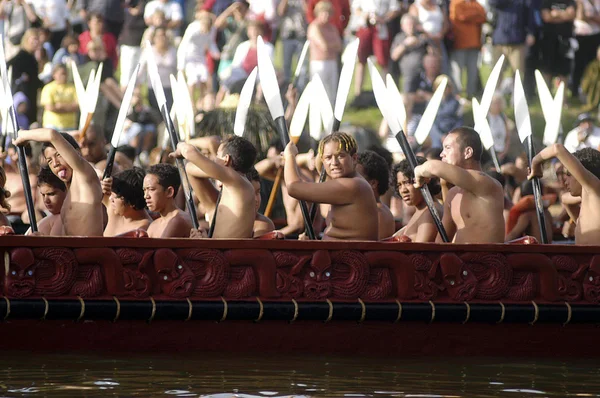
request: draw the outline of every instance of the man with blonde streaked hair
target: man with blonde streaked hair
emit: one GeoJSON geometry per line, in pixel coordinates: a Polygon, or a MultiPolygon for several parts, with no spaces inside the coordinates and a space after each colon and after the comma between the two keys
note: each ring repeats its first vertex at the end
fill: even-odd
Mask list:
{"type": "Polygon", "coordinates": [[[306,182],[301,179],[296,160],[298,150],[295,144],[290,142],[284,150],[285,163],[284,176],[289,195],[299,200],[325,204],[329,204],[330,208],[327,218],[327,226],[324,232],[323,240],[378,240],[379,227],[377,203],[371,186],[356,170],[358,157],[357,150],[357,144],[354,138],[346,133],[334,132],[321,140],[319,147],[319,155],[328,177],[326,181],[322,183],[306,182]]]}

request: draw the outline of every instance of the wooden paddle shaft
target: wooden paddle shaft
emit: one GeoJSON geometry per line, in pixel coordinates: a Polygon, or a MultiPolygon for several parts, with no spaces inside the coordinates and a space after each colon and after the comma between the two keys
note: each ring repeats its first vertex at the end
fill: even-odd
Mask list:
{"type": "Polygon", "coordinates": [[[84,125],[80,133],[80,141],[83,142],[85,138],[87,131],[92,121],[94,113],[89,113],[86,118],[86,120],[84,125]]]}
{"type": "Polygon", "coordinates": [[[280,167],[277,172],[275,180],[272,188],[270,194],[264,214],[266,217],[270,217],[276,199],[283,174],[284,168],[280,167]]]}

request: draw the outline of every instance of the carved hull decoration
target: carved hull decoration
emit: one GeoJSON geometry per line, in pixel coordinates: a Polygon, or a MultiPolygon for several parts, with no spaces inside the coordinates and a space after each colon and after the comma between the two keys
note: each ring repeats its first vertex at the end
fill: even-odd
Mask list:
{"type": "MultiPolygon", "coordinates": [[[[323,320],[336,320],[341,304],[353,306],[351,314],[344,318],[400,320],[405,303],[415,303],[426,320],[471,321],[476,318],[470,307],[466,313],[461,309],[466,305],[489,305],[495,322],[509,315],[500,305],[527,305],[536,317],[543,316],[539,306],[549,306],[547,311],[559,311],[555,321],[565,322],[566,315],[573,316],[572,306],[595,308],[600,301],[600,247],[521,245],[445,245],[402,243],[335,242],[297,242],[276,240],[204,241],[182,240],[159,240],[143,238],[29,238],[18,236],[3,236],[0,245],[5,254],[5,269],[0,282],[5,300],[41,300],[48,316],[56,303],[72,300],[94,301],[106,306],[109,320],[118,319],[128,302],[151,303],[148,315],[136,309],[131,312],[147,320],[161,314],[156,303],[169,302],[182,304],[181,315],[172,314],[166,317],[193,319],[198,303],[206,303],[208,313],[218,321],[232,316],[230,302],[251,303],[246,305],[247,316],[255,320],[270,316],[269,309],[278,308],[278,319],[302,319],[301,307],[307,303],[325,307],[316,311],[323,320]],[[460,313],[441,318],[437,304],[457,305],[460,313]],[[382,313],[368,313],[373,308],[382,313]]],[[[518,321],[532,321],[531,317],[521,317],[518,321]]]]}

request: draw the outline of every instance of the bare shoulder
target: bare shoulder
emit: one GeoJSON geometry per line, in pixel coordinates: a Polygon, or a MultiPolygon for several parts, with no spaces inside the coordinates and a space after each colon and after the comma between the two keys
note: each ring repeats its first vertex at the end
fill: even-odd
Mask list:
{"type": "Polygon", "coordinates": [[[503,189],[501,183],[486,173],[482,171],[474,170],[467,170],[478,182],[487,186],[491,189],[498,190],[502,191],[503,189]]]}

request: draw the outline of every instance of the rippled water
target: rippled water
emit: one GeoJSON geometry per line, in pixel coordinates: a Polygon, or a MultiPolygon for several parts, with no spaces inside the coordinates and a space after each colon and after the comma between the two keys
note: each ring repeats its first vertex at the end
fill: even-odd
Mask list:
{"type": "Polygon", "coordinates": [[[600,396],[600,369],[595,361],[554,362],[550,361],[463,358],[455,359],[414,358],[410,359],[296,356],[235,356],[201,355],[172,357],[139,355],[115,357],[92,355],[40,355],[22,353],[1,355],[0,396],[14,396],[51,397],[157,396],[266,397],[297,396],[342,397],[473,397],[504,396],[515,397],[530,396],[535,397],[600,396]]]}

